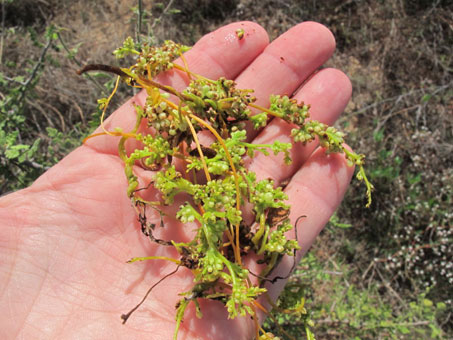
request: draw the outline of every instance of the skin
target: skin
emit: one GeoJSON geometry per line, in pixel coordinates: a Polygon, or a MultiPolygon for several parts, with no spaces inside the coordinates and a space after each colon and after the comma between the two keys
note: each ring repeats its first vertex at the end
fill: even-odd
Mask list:
{"type": "MultiPolygon", "coordinates": [[[[44,174],[31,187],[2,197],[0,202],[0,303],[2,314],[0,321],[0,339],[171,339],[174,331],[175,304],[181,298],[178,293],[190,290],[193,275],[184,267],[155,288],[141,308],[136,311],[125,325],[121,324],[120,315],[127,312],[140,301],[150,286],[176,268],[175,264],[159,260],[125,264],[131,257],[158,255],[177,257],[175,250],[158,248],[141,234],[136,215],[126,194],[127,184],[117,150],[118,138],[103,135],[89,140],[44,174]]],[[[341,71],[327,68],[315,73],[331,56],[335,48],[335,41],[330,31],[320,24],[308,22],[297,25],[270,44],[266,33],[259,25],[249,22],[241,22],[226,26],[202,38],[185,56],[192,72],[213,78],[221,76],[236,80],[240,88],[254,88],[260,105],[267,106],[270,93],[291,94],[299,101],[310,103],[312,118],[331,124],[336,120],[350,99],[351,87],[349,80],[341,71]],[[241,27],[245,33],[241,40],[234,34],[241,27]]],[[[293,223],[299,215],[307,215],[298,225],[298,237],[302,249],[297,258],[306,252],[341,201],[353,173],[341,155],[326,155],[314,142],[306,146],[295,145],[292,152],[293,164],[285,167],[280,157],[258,157],[246,160],[249,168],[257,173],[259,178],[273,178],[276,183],[292,178],[286,189],[292,207],[291,216],[293,223]]],[[[204,319],[196,319],[193,304],[189,306],[178,339],[251,339],[254,335],[254,327],[250,317],[228,320],[223,306],[218,302],[200,301],[204,319]]],[[[108,131],[120,125],[125,132],[131,129],[135,121],[132,103],[142,104],[146,94],[140,93],[112,114],[105,124],[108,131]]],[[[283,142],[289,141],[290,125],[275,119],[261,132],[252,131],[250,139],[257,143],[269,142],[277,138],[283,142]]],[[[186,240],[193,234],[193,226],[181,224],[166,215],[164,228],[157,227],[156,234],[164,239],[186,240]]],[[[181,89],[188,80],[184,74],[173,71],[159,77],[158,81],[181,89]]],[[[274,274],[286,275],[294,260],[286,257],[274,274]]],[[[136,172],[144,186],[153,177],[152,172],[136,167],[136,172]]],[[[271,297],[276,298],[284,287],[284,279],[268,287],[271,297]]],[[[148,198],[156,197],[156,191],[152,187],[143,194],[148,198]]],[[[183,201],[179,200],[166,213],[175,212],[183,201]]],[[[149,220],[159,223],[161,219],[149,212],[149,220]]]]}

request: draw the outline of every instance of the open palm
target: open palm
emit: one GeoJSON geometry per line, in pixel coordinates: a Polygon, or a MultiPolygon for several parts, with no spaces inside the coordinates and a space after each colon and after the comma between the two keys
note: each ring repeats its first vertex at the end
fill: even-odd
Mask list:
{"type": "MultiPolygon", "coordinates": [[[[2,314],[0,321],[0,339],[172,339],[175,323],[175,304],[180,298],[179,293],[190,289],[194,276],[184,267],[155,288],[143,306],[135,312],[126,325],[122,325],[120,315],[130,310],[143,296],[150,286],[175,269],[174,264],[157,260],[131,264],[124,263],[132,257],[156,255],[175,256],[174,250],[156,246],[143,236],[134,210],[126,194],[127,183],[122,163],[117,154],[117,137],[101,136],[90,140],[70,154],[36,181],[31,187],[0,198],[0,303],[2,314]]],[[[266,106],[270,94],[293,94],[296,99],[311,104],[311,118],[330,124],[334,122],[347,104],[351,93],[350,81],[341,71],[326,68],[315,73],[333,53],[336,44],[332,35],[323,25],[307,22],[296,26],[270,44],[264,30],[255,23],[242,22],[226,26],[202,38],[185,56],[192,71],[214,79],[222,76],[236,80],[239,88],[254,88],[258,104],[266,106]],[[235,33],[239,27],[246,32],[240,40],[235,33]]],[[[291,217],[308,216],[299,225],[299,237],[302,253],[307,250],[340,202],[353,172],[341,155],[326,155],[314,142],[306,146],[294,145],[292,152],[293,164],[286,167],[279,156],[257,157],[249,161],[249,169],[256,172],[259,178],[272,178],[277,183],[291,179],[285,191],[290,196],[291,217]]],[[[203,318],[197,320],[193,308],[188,308],[178,339],[251,339],[255,331],[250,317],[229,320],[221,303],[208,301],[201,303],[203,318]]],[[[106,123],[108,130],[120,126],[126,131],[132,129],[136,119],[132,103],[144,103],[145,93],[140,93],[115,112],[106,123]]],[[[256,143],[274,141],[289,142],[290,125],[276,119],[262,131],[249,136],[256,143]]],[[[181,202],[176,202],[164,218],[165,227],[158,230],[165,239],[184,239],[194,231],[171,218],[171,210],[176,211],[181,202]]],[[[187,82],[185,75],[174,71],[158,77],[160,82],[181,89],[187,82]]],[[[269,287],[270,294],[276,298],[284,285],[283,279],[269,287]]],[[[148,183],[154,173],[136,168],[142,183],[148,183]]],[[[283,261],[277,270],[285,276],[291,266],[292,260],[283,261]]],[[[146,195],[157,195],[151,187],[146,195]]]]}

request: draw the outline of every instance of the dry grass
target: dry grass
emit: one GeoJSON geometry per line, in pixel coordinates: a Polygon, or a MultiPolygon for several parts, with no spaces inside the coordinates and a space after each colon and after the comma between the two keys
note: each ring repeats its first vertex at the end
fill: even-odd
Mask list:
{"type": "MultiPolygon", "coordinates": [[[[376,188],[372,209],[364,210],[363,189],[353,184],[339,213],[341,221],[353,224],[353,229],[323,234],[314,250],[323,258],[339,257],[357,273],[353,283],[364,289],[371,283],[387,282],[392,289],[382,288],[382,298],[399,306],[391,290],[403,299],[411,299],[425,289],[426,282],[433,287],[429,296],[435,301],[450,301],[452,269],[440,263],[450,262],[453,256],[451,231],[453,223],[451,208],[453,200],[453,5],[448,1],[391,0],[387,1],[308,1],[303,4],[295,0],[231,0],[222,2],[209,0],[187,1],[171,0],[171,7],[181,10],[179,14],[162,13],[162,8],[144,1],[145,9],[154,15],[142,29],[151,31],[157,40],[171,39],[190,44],[209,31],[225,23],[237,20],[253,20],[265,27],[273,39],[298,22],[309,20],[319,21],[331,29],[337,38],[337,52],[327,65],[344,70],[352,80],[354,91],[352,100],[338,124],[350,133],[352,147],[368,155],[368,164],[376,188]],[[387,257],[411,246],[426,246],[423,253],[406,251],[389,261],[387,257]],[[430,263],[431,272],[419,274],[430,263]],[[152,21],[160,17],[160,22],[152,21]]],[[[4,33],[3,59],[16,67],[1,66],[0,71],[10,77],[21,74],[39,57],[43,47],[34,45],[24,32],[31,27],[41,34],[47,24],[51,22],[63,28],[60,35],[69,49],[79,45],[76,57],[80,63],[116,63],[110,52],[129,35],[134,35],[136,20],[130,9],[137,1],[23,0],[7,7],[6,28],[15,27],[15,32],[4,33]]],[[[67,53],[62,48],[49,51],[51,57],[37,86],[35,99],[27,104],[27,125],[35,130],[27,138],[46,137],[45,126],[51,126],[66,132],[81,129],[81,135],[96,108],[96,99],[103,95],[96,85],[75,75],[78,63],[65,57],[67,53]]],[[[439,321],[447,331],[452,330],[450,314],[439,321]]],[[[314,293],[328,295],[331,288],[327,282],[314,293]]],[[[100,76],[97,80],[101,85],[110,78],[100,76]]],[[[125,93],[117,103],[129,96],[125,93]]]]}

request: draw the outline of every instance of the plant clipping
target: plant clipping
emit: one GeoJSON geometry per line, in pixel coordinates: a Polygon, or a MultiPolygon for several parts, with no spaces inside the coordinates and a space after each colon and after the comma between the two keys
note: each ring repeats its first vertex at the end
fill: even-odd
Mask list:
{"type": "MultiPolygon", "coordinates": [[[[297,102],[287,96],[271,95],[269,109],[258,106],[252,90],[237,89],[234,81],[225,78],[209,79],[190,71],[182,54],[190,48],[167,40],[159,47],[144,44],[138,45],[129,37],[122,47],[113,52],[119,59],[131,54],[136,56],[136,63],[127,69],[104,65],[87,65],[77,73],[83,73],[91,70],[112,72],[118,75],[115,89],[109,97],[98,101],[103,111],[101,122],[103,131],[87,138],[103,135],[119,136],[118,153],[123,162],[128,183],[127,194],[136,210],[143,234],[161,247],[175,247],[180,258],[156,256],[133,258],[128,263],[146,260],[167,260],[176,264],[173,274],[181,267],[187,267],[193,273],[193,285],[190,291],[181,292],[181,298],[176,306],[174,340],[177,336],[188,304],[194,303],[199,318],[203,315],[198,304],[200,299],[216,300],[224,304],[230,318],[249,315],[254,319],[257,340],[268,338],[258,323],[257,310],[267,312],[257,298],[266,295],[265,282],[273,283],[283,277],[268,278],[283,256],[294,256],[299,248],[295,228],[300,218],[293,225],[288,217],[290,209],[283,188],[277,186],[269,179],[257,180],[257,176],[244,166],[243,157],[262,153],[266,155],[283,153],[286,164],[291,162],[290,153],[291,143],[253,144],[247,142],[246,123],[257,129],[263,129],[272,117],[279,118],[292,125],[291,136],[294,142],[305,144],[317,139],[327,153],[344,153],[349,165],[358,167],[357,178],[366,184],[368,207],[371,202],[372,186],[364,173],[364,155],[354,153],[344,147],[344,134],[335,128],[309,118],[309,105],[297,102]],[[123,131],[119,128],[108,132],[102,123],[104,115],[120,81],[137,88],[145,89],[148,95],[144,107],[135,105],[136,123],[132,131],[123,131]],[[183,223],[195,223],[198,227],[190,242],[182,243],[157,238],[152,234],[156,226],[147,220],[146,213],[150,208],[164,216],[163,207],[173,204],[175,195],[184,194],[188,201],[179,207],[176,218],[183,223]],[[191,82],[182,92],[154,80],[158,74],[174,68],[185,73],[191,82]],[[137,164],[156,173],[147,187],[141,187],[132,167],[137,164]],[[146,201],[140,193],[151,185],[160,191],[160,200],[146,201]],[[255,273],[245,264],[244,257],[250,255],[260,264],[261,272],[255,273]],[[214,141],[210,146],[200,145],[198,134],[203,131],[213,136],[214,141]],[[254,216],[254,222],[251,226],[243,221],[242,211],[246,203],[254,216]],[[132,139],[139,145],[133,152],[126,152],[125,142],[132,139]],[[180,57],[185,67],[172,62],[180,57]],[[261,113],[252,115],[252,109],[261,113]]],[[[121,316],[124,323],[145,300],[154,285],[139,304],[128,313],[121,316]]],[[[237,32],[238,40],[243,38],[242,32],[237,32]]],[[[156,283],[162,282],[168,275],[156,283]]]]}

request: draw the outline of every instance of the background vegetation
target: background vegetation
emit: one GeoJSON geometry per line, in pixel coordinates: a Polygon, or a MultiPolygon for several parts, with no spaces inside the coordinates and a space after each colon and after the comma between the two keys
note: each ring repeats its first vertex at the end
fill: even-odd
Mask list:
{"type": "MultiPolygon", "coordinates": [[[[286,290],[282,305],[303,294],[317,339],[452,339],[453,253],[453,6],[452,1],[392,0],[335,0],[331,1],[235,0],[152,1],[148,0],[97,1],[79,0],[2,0],[1,5],[0,69],[0,195],[24,187],[74,148],[100,122],[96,101],[112,88],[112,78],[103,74],[94,74],[83,80],[74,74],[82,63],[116,63],[111,51],[129,35],[149,35],[157,42],[167,38],[191,45],[204,34],[226,23],[238,20],[253,20],[265,27],[273,39],[298,22],[312,20],[323,23],[333,31],[337,40],[337,52],[327,65],[344,70],[352,80],[354,91],[352,100],[337,125],[349,133],[348,140],[353,148],[367,154],[369,175],[376,188],[372,208],[364,209],[363,187],[354,182],[342,205],[308,255],[303,259],[286,290]]],[[[278,334],[279,324],[299,340],[305,332],[300,318],[276,313],[276,321],[268,320],[265,327],[278,334]]],[[[123,95],[116,97],[117,105],[132,93],[119,91],[123,95]]]]}

